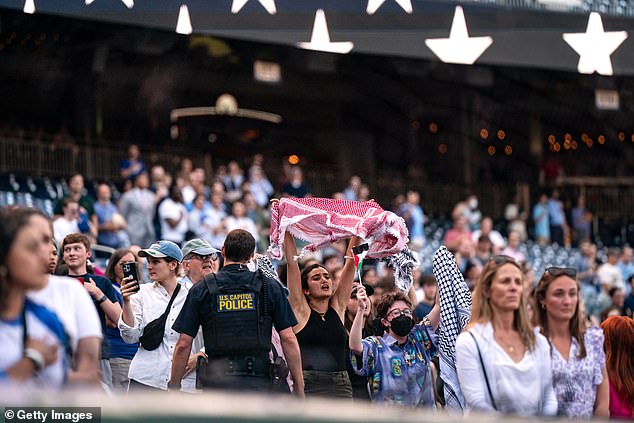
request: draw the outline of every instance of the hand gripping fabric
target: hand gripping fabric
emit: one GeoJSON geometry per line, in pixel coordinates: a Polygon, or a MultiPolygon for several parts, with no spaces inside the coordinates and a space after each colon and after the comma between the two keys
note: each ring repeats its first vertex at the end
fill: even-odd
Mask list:
{"type": "Polygon", "coordinates": [[[434,254],[432,265],[433,273],[438,283],[440,299],[440,325],[439,342],[440,376],[444,383],[445,408],[451,412],[460,413],[466,408],[465,401],[460,389],[456,371],[455,358],[455,351],[456,339],[470,320],[472,301],[470,292],[460,271],[458,270],[454,256],[442,245],[434,254]]]}
{"type": "Polygon", "coordinates": [[[408,242],[408,233],[404,220],[395,214],[384,210],[374,201],[362,202],[321,198],[307,198],[295,199],[285,198],[272,205],[269,254],[275,259],[281,259],[284,235],[287,230],[296,237],[310,243],[302,250],[300,257],[308,252],[312,252],[333,242],[355,236],[359,237],[370,244],[367,256],[371,258],[381,258],[393,255],[402,251],[408,242]]]}
{"type": "Polygon", "coordinates": [[[300,257],[336,241],[357,236],[369,244],[367,257],[384,259],[394,270],[396,285],[406,293],[412,285],[412,271],[418,264],[418,260],[407,247],[408,231],[404,220],[395,214],[384,210],[374,201],[361,202],[320,198],[304,198],[300,199],[282,199],[271,206],[271,222],[269,255],[274,259],[281,259],[285,231],[289,231],[294,236],[310,243],[300,252],[300,257]]]}

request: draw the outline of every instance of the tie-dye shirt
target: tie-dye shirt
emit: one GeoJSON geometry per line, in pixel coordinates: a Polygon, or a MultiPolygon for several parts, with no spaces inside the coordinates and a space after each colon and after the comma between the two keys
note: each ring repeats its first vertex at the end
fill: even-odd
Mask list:
{"type": "Polygon", "coordinates": [[[389,405],[401,405],[414,407],[435,406],[432,381],[430,369],[430,359],[436,355],[436,348],[437,338],[431,326],[425,326],[422,321],[411,330],[404,345],[399,346],[396,340],[388,334],[381,337],[372,336],[363,339],[363,354],[360,371],[358,367],[356,354],[350,353],[353,367],[358,374],[368,377],[372,401],[389,405]]]}
{"type": "Polygon", "coordinates": [[[584,341],[587,353],[585,358],[579,360],[578,356],[580,347],[574,336],[572,340],[568,360],[563,357],[556,348],[552,347],[552,359],[551,363],[553,380],[553,386],[558,403],[558,415],[577,418],[592,418],[594,411],[594,406],[596,398],[597,387],[603,380],[602,371],[605,366],[606,357],[603,347],[604,336],[602,330],[597,327],[590,327],[585,332],[584,341]]]}

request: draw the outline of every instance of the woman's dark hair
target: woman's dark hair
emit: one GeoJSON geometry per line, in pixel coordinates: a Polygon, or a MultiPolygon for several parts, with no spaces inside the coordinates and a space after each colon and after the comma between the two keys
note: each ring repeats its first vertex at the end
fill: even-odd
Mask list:
{"type": "Polygon", "coordinates": [[[183,200],[181,192],[176,182],[173,182],[169,190],[169,198],[173,201],[177,203],[183,203],[183,200]]]}
{"type": "Polygon", "coordinates": [[[328,271],[324,266],[318,263],[315,263],[303,269],[301,273],[301,285],[303,290],[307,290],[308,288],[308,276],[311,271],[318,268],[322,268],[328,271]]]}
{"type": "Polygon", "coordinates": [[[0,304],[0,311],[4,310],[6,306],[6,298],[11,270],[7,264],[8,256],[18,234],[22,229],[30,224],[30,221],[33,216],[40,216],[48,221],[48,217],[38,209],[32,208],[18,207],[16,208],[0,210],[0,304]]]}
{"type": "Polygon", "coordinates": [[[55,269],[53,274],[57,276],[68,276],[69,272],[68,265],[62,261],[60,260],[57,265],[55,269]]]}
{"type": "Polygon", "coordinates": [[[362,268],[361,276],[362,280],[365,279],[366,275],[371,272],[373,271],[378,275],[377,269],[371,266],[366,266],[362,268]]]}
{"type": "Polygon", "coordinates": [[[118,283],[118,281],[116,281],[116,277],[115,268],[119,263],[123,257],[129,253],[135,257],[135,261],[138,262],[138,256],[134,252],[129,249],[125,248],[120,248],[113,252],[108,262],[108,265],[105,271],[105,275],[110,281],[118,283]]]}

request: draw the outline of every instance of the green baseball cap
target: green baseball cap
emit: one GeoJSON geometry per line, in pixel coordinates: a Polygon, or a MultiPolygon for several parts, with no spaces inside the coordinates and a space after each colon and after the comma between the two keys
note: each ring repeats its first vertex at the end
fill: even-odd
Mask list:
{"type": "Polygon", "coordinates": [[[209,242],[204,239],[200,238],[194,238],[185,244],[182,249],[183,258],[192,253],[198,254],[202,256],[206,256],[220,253],[220,251],[212,247],[209,242]]]}

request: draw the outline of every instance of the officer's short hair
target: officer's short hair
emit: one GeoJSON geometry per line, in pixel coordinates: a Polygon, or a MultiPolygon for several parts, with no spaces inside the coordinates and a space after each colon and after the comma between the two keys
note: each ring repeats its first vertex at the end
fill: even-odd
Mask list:
{"type": "Polygon", "coordinates": [[[253,254],[255,250],[255,239],[248,231],[241,229],[235,229],[228,233],[224,243],[224,255],[227,260],[237,262],[243,262],[249,259],[253,254]]]}

